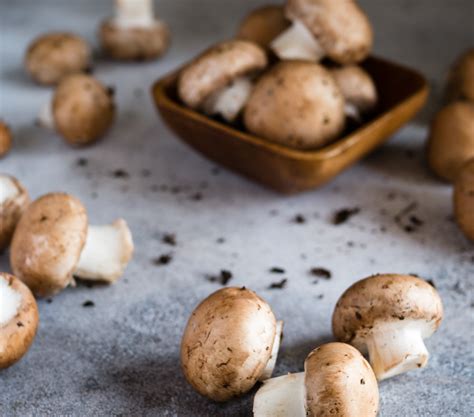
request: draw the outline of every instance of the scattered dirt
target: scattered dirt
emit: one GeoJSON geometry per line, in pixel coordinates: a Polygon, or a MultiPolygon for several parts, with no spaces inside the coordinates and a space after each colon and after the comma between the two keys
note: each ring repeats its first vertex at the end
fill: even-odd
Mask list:
{"type": "Polygon", "coordinates": [[[351,219],[354,216],[360,213],[360,208],[356,207],[354,208],[344,208],[335,212],[333,218],[333,224],[336,225],[341,225],[345,223],[351,219]]]}
{"type": "Polygon", "coordinates": [[[288,282],[288,281],[286,278],[279,282],[275,282],[271,284],[270,283],[269,289],[284,289],[286,286],[288,282]]]}

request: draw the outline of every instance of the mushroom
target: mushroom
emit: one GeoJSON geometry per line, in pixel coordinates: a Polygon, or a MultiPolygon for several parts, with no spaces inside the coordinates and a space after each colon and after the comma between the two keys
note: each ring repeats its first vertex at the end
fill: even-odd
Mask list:
{"type": "Polygon", "coordinates": [[[166,24],[154,16],[152,0],[115,0],[115,16],[102,23],[99,30],[100,41],[103,48],[110,57],[119,60],[150,60],[160,57],[168,48],[170,41],[170,34],[166,24]]]}
{"type": "Polygon", "coordinates": [[[48,296],[56,294],[67,286],[74,283],[73,275],[81,279],[113,283],[122,275],[133,254],[133,245],[131,233],[125,221],[120,219],[107,226],[89,226],[86,210],[80,201],[73,196],[63,193],[51,193],[40,198],[31,204],[20,219],[14,234],[11,247],[10,262],[15,275],[25,283],[37,296],[48,296]]]}
{"type": "Polygon", "coordinates": [[[462,166],[470,159],[474,157],[474,102],[455,102],[448,105],[437,114],[432,122],[427,151],[429,164],[432,170],[441,178],[452,182],[456,177],[462,166]]]}
{"type": "Polygon", "coordinates": [[[454,191],[454,197],[455,217],[458,224],[467,237],[473,241],[474,241],[474,157],[464,165],[456,179],[454,191]]]}
{"type": "Polygon", "coordinates": [[[52,85],[56,84],[66,76],[77,73],[85,72],[90,69],[91,57],[91,52],[89,47],[85,40],[75,34],[63,32],[45,34],[34,40],[27,50],[25,58],[25,63],[26,69],[32,78],[39,84],[52,85]]]}
{"type": "Polygon", "coordinates": [[[345,125],[344,100],[339,88],[328,70],[315,63],[299,61],[285,61],[278,64],[262,76],[256,84],[245,108],[244,118],[245,125],[250,132],[277,143],[300,149],[313,149],[321,147],[334,140],[343,130],[345,125]]]}
{"type": "Polygon", "coordinates": [[[287,0],[285,11],[286,16],[292,23],[291,27],[285,31],[272,42],[271,47],[280,59],[298,59],[314,61],[319,61],[326,56],[336,63],[347,65],[359,62],[366,58],[372,49],[373,39],[373,34],[370,22],[365,14],[353,0],[340,1],[328,0],[287,0]]]}
{"type": "Polygon", "coordinates": [[[239,28],[237,37],[240,39],[251,41],[259,45],[264,48],[268,48],[273,39],[274,39],[290,26],[290,22],[285,18],[284,7],[277,5],[268,5],[256,9],[246,16],[241,23],[239,28]]]}
{"type": "Polygon", "coordinates": [[[378,379],[383,380],[414,369],[426,366],[429,355],[423,339],[430,337],[438,328],[443,318],[443,308],[441,299],[435,288],[424,280],[413,276],[393,274],[371,276],[354,284],[340,298],[334,311],[332,323],[334,334],[338,340],[349,343],[364,352],[368,350],[371,365],[378,379]]]}
{"type": "Polygon", "coordinates": [[[306,417],[333,416],[356,417],[374,417],[378,414],[379,404],[379,394],[377,381],[371,368],[360,352],[351,346],[343,343],[330,343],[321,346],[312,351],[306,359],[304,368],[305,372],[285,375],[267,380],[254,396],[253,417],[306,417]]]}
{"type": "Polygon", "coordinates": [[[29,349],[34,339],[37,330],[39,319],[38,311],[36,302],[30,290],[19,280],[15,277],[6,273],[0,273],[0,370],[5,369],[17,362],[24,356],[29,349]]]}
{"type": "Polygon", "coordinates": [[[219,114],[226,120],[230,122],[234,121],[244,107],[253,88],[253,76],[267,66],[267,58],[264,50],[258,45],[248,41],[240,40],[232,40],[217,44],[204,52],[183,69],[178,80],[178,92],[181,99],[187,106],[193,109],[202,111],[208,115],[215,115],[219,114]]]}
{"type": "Polygon", "coordinates": [[[474,48],[471,48],[464,52],[456,61],[450,71],[446,95],[448,100],[452,101],[457,100],[463,100],[474,101],[474,48]]]}
{"type": "Polygon", "coordinates": [[[12,139],[11,132],[7,124],[6,124],[0,120],[0,158],[1,158],[7,155],[11,148],[12,144],[12,139]]]}
{"type": "Polygon", "coordinates": [[[186,327],[181,344],[181,364],[186,379],[199,393],[215,401],[223,402],[246,393],[259,381],[271,377],[278,353],[282,331],[282,322],[277,322],[269,305],[255,293],[245,288],[228,287],[217,291],[204,300],[193,312],[186,327]]]}
{"type": "Polygon", "coordinates": [[[11,240],[12,235],[21,216],[30,202],[29,196],[27,191],[21,183],[15,178],[11,176],[3,174],[0,174],[0,253],[7,248],[11,240]]]}

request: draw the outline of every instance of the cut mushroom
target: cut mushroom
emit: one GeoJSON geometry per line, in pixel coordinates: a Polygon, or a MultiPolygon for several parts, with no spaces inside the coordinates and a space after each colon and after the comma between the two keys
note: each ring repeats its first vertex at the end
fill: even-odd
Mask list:
{"type": "Polygon", "coordinates": [[[107,20],[103,22],[100,28],[100,39],[103,48],[110,57],[120,60],[148,60],[160,57],[168,48],[170,41],[170,35],[169,30],[165,23],[158,19],[154,16],[152,0],[115,0],[115,17],[107,20]]]}
{"type": "Polygon", "coordinates": [[[25,58],[25,63],[26,69],[32,78],[38,83],[48,85],[53,85],[59,83],[66,76],[73,74],[85,72],[90,69],[91,57],[91,52],[87,43],[80,37],[74,34],[68,33],[50,33],[41,36],[35,40],[28,48],[25,58]]]}
{"type": "Polygon", "coordinates": [[[320,65],[314,63],[298,61],[286,61],[278,64],[262,76],[256,84],[245,108],[244,117],[245,125],[250,132],[271,141],[295,148],[302,149],[314,149],[324,146],[338,137],[345,127],[344,99],[334,79],[326,69],[320,65]]]}
{"type": "Polygon", "coordinates": [[[456,61],[450,71],[446,95],[449,101],[462,100],[474,101],[474,48],[471,48],[463,53],[456,61]]]}
{"type": "Polygon", "coordinates": [[[443,317],[443,308],[441,300],[435,288],[425,281],[417,277],[402,275],[388,274],[370,277],[354,284],[340,297],[333,314],[333,332],[337,339],[351,344],[363,352],[368,351],[371,365],[378,379],[383,380],[411,370],[426,366],[429,355],[423,340],[429,337],[438,329],[443,317]]]}
{"type": "Polygon", "coordinates": [[[0,120],[0,158],[6,156],[9,152],[11,148],[12,144],[12,139],[11,132],[9,128],[5,123],[0,120]]]}
{"type": "Polygon", "coordinates": [[[189,383],[201,394],[215,401],[223,402],[246,393],[260,380],[270,376],[276,361],[281,334],[282,325],[278,324],[269,305],[253,292],[244,288],[224,288],[210,295],[193,312],[186,327],[181,344],[181,362],[184,374],[189,383]]]}
{"type": "Polygon", "coordinates": [[[119,220],[110,226],[88,226],[86,210],[80,201],[70,195],[62,193],[53,193],[44,196],[33,202],[22,216],[13,236],[10,258],[13,271],[34,293],[40,296],[54,295],[74,282],[73,276],[83,279],[113,283],[122,275],[133,254],[133,245],[130,231],[124,220],[119,220]]]}
{"type": "Polygon", "coordinates": [[[5,369],[17,362],[24,356],[29,349],[34,339],[38,325],[39,319],[38,311],[36,302],[30,290],[19,280],[13,276],[5,273],[0,273],[0,370],[5,369]]]}
{"type": "Polygon", "coordinates": [[[454,197],[455,217],[458,224],[461,229],[468,238],[474,242],[474,159],[472,159],[463,166],[455,182],[454,197]]]}
{"type": "Polygon", "coordinates": [[[339,343],[330,343],[321,346],[310,353],[305,362],[305,372],[287,375],[267,380],[255,395],[253,409],[253,417],[316,417],[330,415],[349,417],[374,417],[378,414],[379,404],[379,392],[376,378],[370,366],[360,353],[350,345],[339,343]]]}
{"type": "Polygon", "coordinates": [[[253,77],[267,66],[267,58],[263,49],[252,42],[240,40],[234,40],[215,45],[203,53],[190,63],[180,74],[178,85],[178,90],[181,100],[189,107],[203,112],[209,115],[220,115],[230,122],[234,121],[243,109],[249,97],[253,87],[253,77]]]}
{"type": "Polygon", "coordinates": [[[314,61],[319,61],[326,56],[336,63],[347,65],[359,62],[366,58],[372,49],[373,39],[373,34],[370,22],[365,14],[353,0],[341,2],[330,0],[287,0],[285,11],[286,16],[292,23],[291,27],[273,40],[271,47],[280,59],[296,59],[314,61]]]}

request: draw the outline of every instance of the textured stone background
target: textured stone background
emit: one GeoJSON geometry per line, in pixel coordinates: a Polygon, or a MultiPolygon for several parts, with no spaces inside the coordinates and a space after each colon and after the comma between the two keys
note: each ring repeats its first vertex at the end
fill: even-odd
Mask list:
{"type": "MultiPolygon", "coordinates": [[[[285,337],[275,374],[300,370],[307,353],[319,343],[331,340],[330,317],[337,298],[350,283],[376,272],[417,273],[436,282],[447,309],[442,329],[427,343],[433,356],[427,369],[381,383],[382,417],[471,416],[473,408],[473,246],[462,237],[452,220],[451,188],[436,181],[425,169],[423,158],[426,119],[438,103],[440,86],[449,62],[466,46],[474,44],[472,0],[361,0],[376,26],[376,52],[422,70],[434,84],[434,94],[425,114],[378,151],[322,189],[293,197],[282,197],[218,168],[179,143],[156,116],[148,91],[152,82],[214,41],[231,36],[241,15],[263,1],[237,0],[161,0],[158,11],[170,24],[175,35],[172,49],[163,61],[146,64],[118,64],[98,60],[95,75],[116,88],[119,111],[117,122],[104,141],[88,149],[71,150],[56,135],[33,125],[38,109],[50,96],[50,90],[33,85],[22,72],[22,57],[29,40],[48,29],[68,29],[78,32],[96,45],[95,32],[99,20],[111,13],[109,1],[0,0],[0,116],[11,122],[15,135],[15,149],[7,159],[0,161],[0,170],[20,177],[35,197],[52,190],[68,191],[80,197],[88,207],[91,223],[106,222],[123,215],[133,228],[137,251],[125,277],[113,287],[70,288],[50,302],[40,301],[41,325],[34,345],[22,362],[0,375],[0,416],[96,416],[100,415],[153,416],[251,416],[252,395],[225,405],[215,405],[195,394],[185,382],[179,369],[178,348],[185,321],[197,302],[220,286],[205,278],[227,268],[235,274],[230,284],[250,286],[270,302],[277,316],[286,320],[285,337]],[[393,220],[397,213],[412,202],[418,203],[414,212],[424,223],[413,233],[407,233],[393,220]],[[337,228],[329,220],[336,209],[359,206],[361,213],[337,228]],[[267,272],[271,266],[285,267],[289,285],[283,290],[268,290],[269,284],[281,278],[267,272]],[[308,271],[312,267],[330,268],[334,278],[315,284],[308,271]],[[151,260],[171,251],[173,262],[158,268],[151,260]],[[164,233],[176,233],[177,247],[168,246],[160,242],[164,233]],[[113,173],[120,168],[130,174],[128,178],[115,178],[113,173]],[[291,222],[297,213],[308,219],[304,225],[291,222]],[[87,299],[96,303],[92,309],[81,306],[87,299]],[[77,166],[78,158],[87,158],[88,166],[77,166]],[[202,193],[202,201],[194,201],[195,193],[202,193]]],[[[8,270],[7,256],[0,258],[0,270],[8,270]]]]}

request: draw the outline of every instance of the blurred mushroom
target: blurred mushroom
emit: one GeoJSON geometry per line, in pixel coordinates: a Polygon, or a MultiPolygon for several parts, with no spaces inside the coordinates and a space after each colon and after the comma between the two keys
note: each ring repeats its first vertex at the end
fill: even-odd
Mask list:
{"type": "Polygon", "coordinates": [[[462,100],[474,101],[474,48],[471,48],[464,52],[456,61],[450,71],[446,95],[449,101],[462,100]]]}
{"type": "Polygon", "coordinates": [[[466,163],[461,170],[455,182],[454,195],[455,218],[459,226],[464,233],[470,240],[474,241],[474,159],[472,159],[466,163]]]}
{"type": "Polygon", "coordinates": [[[11,148],[12,144],[12,139],[11,132],[7,124],[0,120],[0,158],[6,156],[9,152],[11,148]]]}

